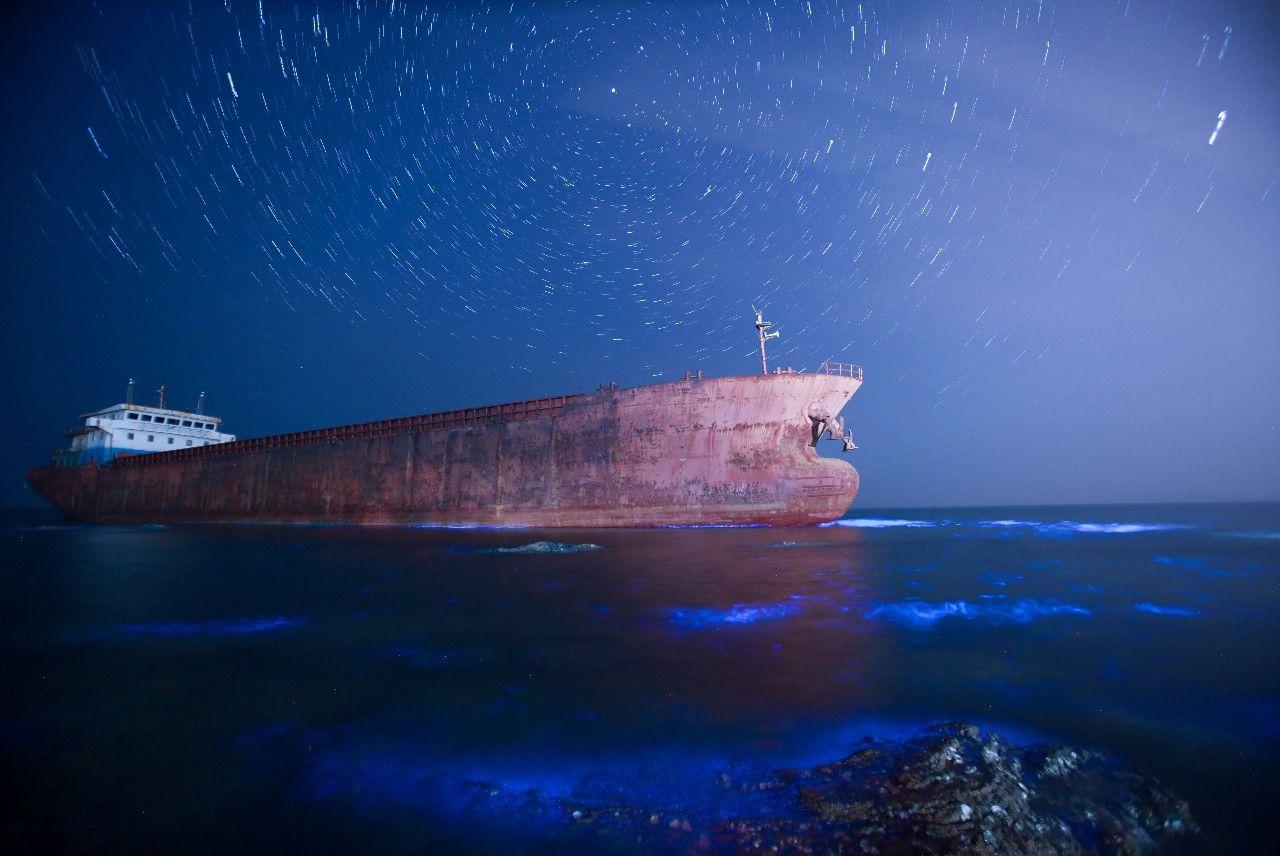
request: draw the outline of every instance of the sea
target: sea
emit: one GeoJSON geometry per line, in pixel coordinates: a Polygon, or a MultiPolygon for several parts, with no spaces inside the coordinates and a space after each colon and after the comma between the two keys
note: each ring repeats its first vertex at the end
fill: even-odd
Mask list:
{"type": "Polygon", "coordinates": [[[712,818],[748,811],[734,790],[713,785],[722,771],[819,764],[841,758],[865,740],[906,738],[937,722],[966,720],[1018,742],[1092,746],[1181,795],[1219,852],[1258,852],[1274,844],[1280,773],[1280,504],[855,510],[835,524],[810,528],[664,528],[606,531],[314,526],[81,526],[42,512],[6,512],[0,522],[0,782],[5,790],[0,838],[7,852],[559,852],[566,841],[563,812],[533,807],[635,805],[712,818]]]}

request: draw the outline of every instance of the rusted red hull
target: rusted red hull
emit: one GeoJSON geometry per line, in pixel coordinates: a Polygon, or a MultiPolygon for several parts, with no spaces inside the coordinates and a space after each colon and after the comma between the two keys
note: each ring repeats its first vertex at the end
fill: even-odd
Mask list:
{"type": "Polygon", "coordinates": [[[839,375],[792,373],[683,381],[341,427],[119,459],[105,466],[45,467],[28,471],[31,486],[70,518],[90,522],[264,522],[585,527],[748,524],[801,525],[836,520],[851,506],[858,488],[858,473],[848,463],[816,454],[811,415],[816,408],[836,415],[861,384],[859,379],[839,375]]]}

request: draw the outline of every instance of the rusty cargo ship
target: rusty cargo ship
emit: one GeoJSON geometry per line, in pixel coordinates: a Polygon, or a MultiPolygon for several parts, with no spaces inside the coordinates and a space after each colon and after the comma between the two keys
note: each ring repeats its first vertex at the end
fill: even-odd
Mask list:
{"type": "Polygon", "coordinates": [[[826,362],[817,371],[767,370],[761,329],[762,374],[712,378],[692,373],[677,381],[630,388],[611,385],[589,392],[241,440],[220,431],[218,420],[199,413],[133,405],[130,400],[90,415],[72,434],[72,447],[55,454],[53,464],[27,471],[31,487],[72,520],[96,523],[201,523],[228,522],[557,527],[700,525],[805,525],[835,520],[846,512],[857,494],[859,475],[847,461],[818,455],[817,445],[825,436],[855,448],[838,414],[863,382],[860,367],[826,362]]]}

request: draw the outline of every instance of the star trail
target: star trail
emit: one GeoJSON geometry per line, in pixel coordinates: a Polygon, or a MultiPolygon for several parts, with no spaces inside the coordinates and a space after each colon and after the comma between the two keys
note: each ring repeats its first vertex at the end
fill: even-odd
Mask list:
{"type": "Polygon", "coordinates": [[[63,4],[22,13],[7,39],[5,186],[14,242],[6,254],[13,398],[90,371],[21,427],[24,457],[76,413],[102,405],[131,373],[215,387],[219,411],[246,434],[323,424],[675,376],[685,369],[751,372],[750,305],[763,305],[782,331],[774,359],[801,368],[835,357],[862,363],[869,379],[846,415],[865,450],[858,463],[869,502],[1137,498],[1176,492],[1221,496],[1232,483],[1266,493],[1255,464],[1280,465],[1280,398],[1274,390],[1277,262],[1277,14],[1254,4],[1155,1],[635,3],[193,2],[63,4]],[[91,340],[111,328],[143,343],[160,324],[224,352],[177,369],[141,343],[102,351],[91,340]],[[296,390],[285,413],[250,393],[247,365],[296,390]],[[352,394],[375,372],[345,361],[438,380],[352,394]],[[1169,471],[1193,437],[1203,445],[1189,486],[1169,471]],[[315,362],[317,330],[341,358],[322,369],[315,362]],[[1007,496],[980,483],[993,466],[1009,478],[1007,496]],[[481,365],[514,380],[486,380],[481,365]]]}

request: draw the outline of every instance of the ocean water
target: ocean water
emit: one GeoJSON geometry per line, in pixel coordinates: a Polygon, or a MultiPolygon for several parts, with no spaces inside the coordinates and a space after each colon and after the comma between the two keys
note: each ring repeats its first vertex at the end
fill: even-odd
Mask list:
{"type": "Polygon", "coordinates": [[[1014,739],[1094,745],[1181,794],[1221,852],[1257,851],[1276,837],[1272,821],[1280,775],[1280,505],[865,511],[826,527],[547,532],[529,530],[311,527],[90,527],[59,524],[52,514],[9,513],[0,530],[0,779],[7,791],[0,835],[12,852],[310,850],[323,852],[556,851],[564,844],[561,818],[528,810],[561,799],[727,816],[762,809],[712,782],[719,771],[810,764],[840,758],[865,737],[908,736],[936,720],[969,719],[1014,739]]]}

